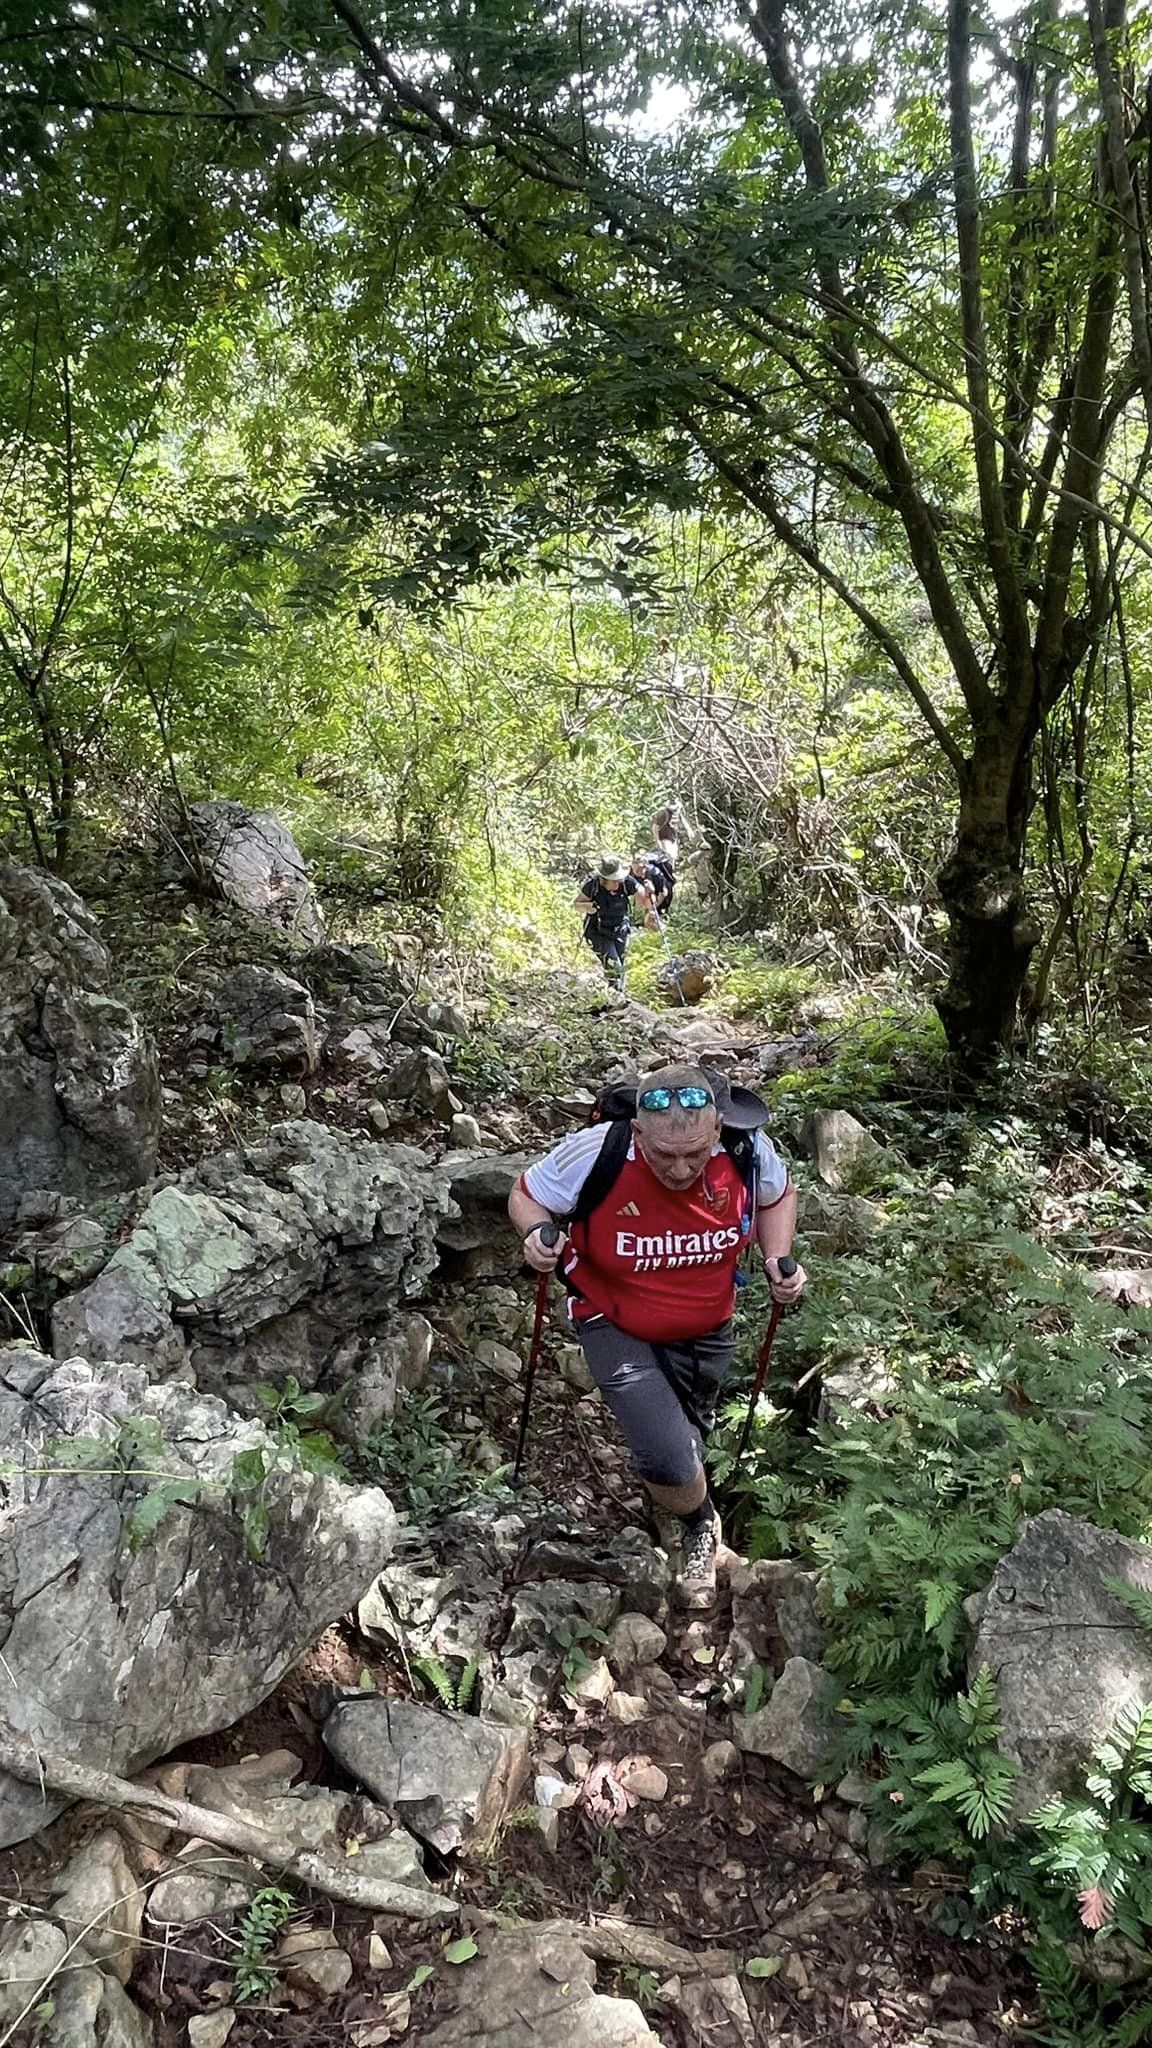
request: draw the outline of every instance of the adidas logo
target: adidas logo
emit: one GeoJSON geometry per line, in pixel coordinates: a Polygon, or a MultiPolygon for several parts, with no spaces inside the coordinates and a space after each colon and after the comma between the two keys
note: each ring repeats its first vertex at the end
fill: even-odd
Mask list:
{"type": "Polygon", "coordinates": [[[638,1218],[641,1213],[637,1204],[633,1201],[630,1201],[616,1211],[617,1215],[638,1218]]]}

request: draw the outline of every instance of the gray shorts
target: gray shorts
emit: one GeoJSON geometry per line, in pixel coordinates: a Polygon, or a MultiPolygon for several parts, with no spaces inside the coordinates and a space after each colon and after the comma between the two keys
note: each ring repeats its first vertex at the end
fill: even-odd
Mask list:
{"type": "Polygon", "coordinates": [[[701,1337],[678,1344],[654,1345],[629,1335],[601,1316],[576,1326],[591,1375],[627,1441],[638,1476],[662,1487],[692,1485],[701,1470],[703,1441],[713,1426],[717,1396],[732,1361],[733,1335],[731,1320],[701,1337]]]}

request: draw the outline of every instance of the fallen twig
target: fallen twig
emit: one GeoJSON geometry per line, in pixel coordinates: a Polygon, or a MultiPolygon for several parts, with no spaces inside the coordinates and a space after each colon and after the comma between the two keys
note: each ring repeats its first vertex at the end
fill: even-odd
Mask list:
{"type": "Polygon", "coordinates": [[[168,1797],[154,1787],[131,1782],[108,1773],[0,1735],[0,1767],[23,1782],[39,1785],[70,1799],[81,1799],[116,1810],[139,1810],[170,1825],[175,1831],[268,1864],[315,1890],[361,1908],[424,1921],[456,1917],[457,1903],[438,1894],[431,1895],[389,1879],[370,1877],[337,1865],[255,1824],[225,1816],[185,1800],[168,1797]]]}

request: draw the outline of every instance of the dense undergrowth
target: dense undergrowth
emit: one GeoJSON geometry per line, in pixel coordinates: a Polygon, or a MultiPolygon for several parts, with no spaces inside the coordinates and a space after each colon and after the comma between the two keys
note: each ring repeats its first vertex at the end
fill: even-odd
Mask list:
{"type": "MultiPolygon", "coordinates": [[[[934,1027],[893,1016],[852,1027],[832,1065],[785,1077],[773,1094],[778,1129],[795,1137],[804,1111],[816,1104],[853,1107],[890,1145],[868,1191],[878,1208],[867,1248],[854,1256],[806,1258],[813,1282],[801,1313],[781,1325],[774,1377],[741,1475],[729,1480],[738,1399],[715,1456],[752,1554],[798,1556],[820,1569],[829,1663],[843,1686],[845,1733],[839,1762],[875,1773],[873,1808],[898,1852],[942,1858],[967,1877],[969,1903],[946,1902],[950,1925],[973,1935],[1010,1929],[1029,1945],[1045,2013],[1034,2038],[1065,2048],[1119,2048],[1150,2037],[1152,2007],[1141,1975],[1152,1966],[1152,1714],[1133,1715],[1100,1751],[1081,1793],[1008,1830],[1014,1770],[998,1752],[995,1686],[970,1664],[971,1627],[963,1602],[984,1589],[1027,1518],[1053,1506],[1143,1541],[1152,1537],[1152,1316],[1093,1298],[1084,1281],[1084,1261],[1146,1256],[1148,1173],[1144,1105],[1047,1070],[1008,1072],[983,1100],[954,1100],[936,1051],[934,1027]],[[1125,1126],[1127,1148],[1085,1133],[1085,1100],[1125,1126]],[[791,1386],[816,1367],[826,1401],[793,1405],[791,1386]]],[[[744,1349],[749,1363],[767,1306],[762,1286],[748,1289],[744,1349]]]]}

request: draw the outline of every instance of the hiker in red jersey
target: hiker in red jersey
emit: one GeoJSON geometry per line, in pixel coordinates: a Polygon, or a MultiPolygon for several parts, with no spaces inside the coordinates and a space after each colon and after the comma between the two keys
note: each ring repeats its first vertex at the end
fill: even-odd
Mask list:
{"type": "Polygon", "coordinates": [[[526,1262],[540,1274],[559,1269],[569,1292],[571,1311],[592,1377],[629,1443],[635,1467],[658,1508],[679,1518],[684,1533],[676,1593],[684,1606],[701,1610],[714,1603],[721,1522],[709,1497],[702,1452],[733,1352],[732,1318],[738,1261],[751,1235],[761,1251],[776,1301],[796,1302],[807,1280],[802,1267],[782,1278],[777,1261],[791,1253],[797,1198],[788,1171],[760,1128],[768,1113],[757,1097],[698,1067],[678,1064],[645,1076],[602,1121],[569,1136],[525,1172],[509,1198],[509,1214],[523,1239],[526,1262]],[[559,1221],[565,1231],[554,1248],[540,1241],[540,1226],[559,1221]]]}

